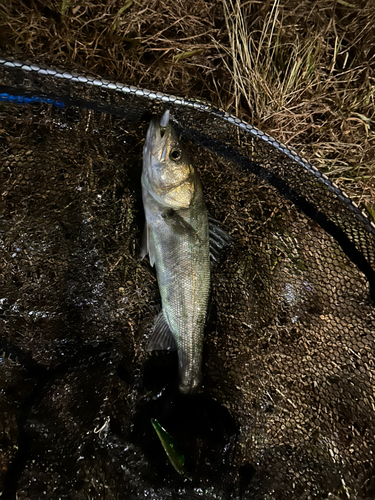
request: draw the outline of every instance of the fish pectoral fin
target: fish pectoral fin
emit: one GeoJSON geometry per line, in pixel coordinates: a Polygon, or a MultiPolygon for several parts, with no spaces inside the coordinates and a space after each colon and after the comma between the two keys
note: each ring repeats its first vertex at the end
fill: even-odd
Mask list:
{"type": "Polygon", "coordinates": [[[162,216],[167,225],[178,234],[181,235],[188,233],[198,238],[198,235],[192,225],[185,221],[183,217],[174,210],[170,208],[163,211],[162,216]]]}
{"type": "Polygon", "coordinates": [[[222,224],[208,215],[209,236],[210,252],[211,264],[216,262],[220,262],[226,250],[230,244],[232,240],[228,233],[224,229],[222,224]]]}
{"type": "Polygon", "coordinates": [[[159,350],[176,350],[177,348],[175,340],[171,331],[164,316],[163,311],[161,311],[156,318],[154,326],[153,332],[149,340],[147,348],[148,351],[159,350]]]}
{"type": "Polygon", "coordinates": [[[145,225],[142,238],[141,249],[141,259],[143,259],[148,253],[151,266],[154,266],[155,260],[155,249],[152,234],[151,229],[147,222],[146,221],[145,225]]]}

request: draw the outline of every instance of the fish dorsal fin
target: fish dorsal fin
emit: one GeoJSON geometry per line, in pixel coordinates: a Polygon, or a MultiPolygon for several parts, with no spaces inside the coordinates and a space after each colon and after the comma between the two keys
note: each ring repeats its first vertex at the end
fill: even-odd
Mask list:
{"type": "Polygon", "coordinates": [[[228,233],[223,229],[223,225],[209,215],[208,216],[209,236],[211,264],[220,262],[226,250],[230,244],[232,240],[228,233]]]}
{"type": "Polygon", "coordinates": [[[177,348],[175,340],[171,331],[164,316],[163,311],[161,311],[156,318],[152,334],[148,343],[147,349],[148,351],[159,350],[176,350],[177,348]]]}
{"type": "Polygon", "coordinates": [[[151,266],[154,266],[155,260],[155,249],[151,229],[147,222],[146,221],[142,238],[141,251],[141,256],[142,260],[148,253],[151,266]]]}

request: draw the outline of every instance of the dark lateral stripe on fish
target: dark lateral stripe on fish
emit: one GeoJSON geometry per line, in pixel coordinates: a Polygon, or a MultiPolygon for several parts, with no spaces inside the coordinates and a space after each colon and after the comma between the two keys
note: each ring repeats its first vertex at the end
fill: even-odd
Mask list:
{"type": "Polygon", "coordinates": [[[32,104],[37,103],[52,104],[60,108],[64,108],[66,104],[62,101],[53,99],[46,97],[32,96],[18,95],[14,95],[6,93],[0,93],[0,102],[7,102],[15,104],[24,105],[32,104]]]}

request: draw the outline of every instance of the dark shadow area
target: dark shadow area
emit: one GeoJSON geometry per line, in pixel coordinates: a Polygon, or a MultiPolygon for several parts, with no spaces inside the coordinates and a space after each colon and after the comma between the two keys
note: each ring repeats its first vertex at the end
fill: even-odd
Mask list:
{"type": "Polygon", "coordinates": [[[237,431],[236,425],[226,409],[204,392],[198,395],[185,396],[179,393],[177,385],[170,384],[153,397],[149,398],[144,404],[139,405],[134,418],[134,426],[130,439],[140,445],[150,464],[150,479],[155,486],[160,487],[167,484],[172,488],[177,488],[186,482],[192,487],[213,487],[227,498],[237,488],[236,475],[231,468],[237,431]],[[151,424],[151,418],[155,418],[167,431],[171,435],[185,455],[185,473],[181,476],[173,469],[151,424]]]}

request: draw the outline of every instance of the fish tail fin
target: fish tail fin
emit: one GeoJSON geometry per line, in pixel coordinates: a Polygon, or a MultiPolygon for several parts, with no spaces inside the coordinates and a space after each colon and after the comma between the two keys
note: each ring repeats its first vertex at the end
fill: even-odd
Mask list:
{"type": "Polygon", "coordinates": [[[183,350],[179,350],[179,360],[180,382],[179,389],[181,393],[186,394],[195,394],[200,392],[201,388],[202,378],[200,358],[199,356],[195,358],[195,363],[190,359],[183,350]]]}
{"type": "Polygon", "coordinates": [[[201,381],[201,377],[199,376],[194,376],[196,377],[192,377],[188,380],[182,380],[179,386],[179,389],[182,394],[196,394],[201,392],[202,386],[201,381]]]}

